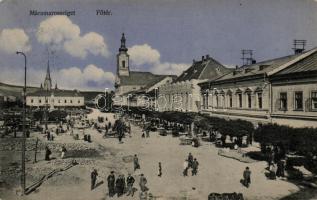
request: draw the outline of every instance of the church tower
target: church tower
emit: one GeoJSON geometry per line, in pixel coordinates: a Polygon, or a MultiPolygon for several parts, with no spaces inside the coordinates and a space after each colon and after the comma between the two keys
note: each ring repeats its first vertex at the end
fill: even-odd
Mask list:
{"type": "Polygon", "coordinates": [[[51,90],[52,86],[52,83],[50,75],[49,61],[48,59],[47,69],[46,78],[45,76],[44,84],[44,88],[42,89],[47,90],[49,90],[47,91],[51,90]]]}
{"type": "Polygon", "coordinates": [[[121,41],[121,45],[119,49],[119,53],[117,55],[117,75],[120,76],[129,76],[129,56],[127,52],[129,50],[126,47],[126,39],[124,33],[122,33],[121,41]]]}

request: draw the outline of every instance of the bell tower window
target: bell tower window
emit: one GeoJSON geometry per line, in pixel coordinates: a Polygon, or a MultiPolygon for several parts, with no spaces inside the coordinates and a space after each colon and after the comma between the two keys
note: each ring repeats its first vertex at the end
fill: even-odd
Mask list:
{"type": "Polygon", "coordinates": [[[122,67],[125,68],[125,61],[122,61],[122,67]]]}

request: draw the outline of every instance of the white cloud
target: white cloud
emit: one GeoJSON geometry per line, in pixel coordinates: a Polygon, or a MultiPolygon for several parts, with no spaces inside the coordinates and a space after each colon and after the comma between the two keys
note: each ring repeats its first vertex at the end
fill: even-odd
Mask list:
{"type": "Polygon", "coordinates": [[[27,52],[31,50],[31,46],[29,43],[29,38],[27,34],[25,33],[23,29],[19,29],[15,28],[17,29],[3,29],[0,33],[0,50],[1,50],[6,53],[11,54],[17,52],[15,51],[20,51],[27,52]]]}
{"type": "Polygon", "coordinates": [[[94,55],[100,55],[106,57],[108,57],[110,54],[109,50],[104,38],[99,34],[94,32],[90,32],[82,36],[80,34],[80,27],[72,22],[68,17],[64,16],[53,16],[41,22],[36,35],[39,42],[43,44],[49,44],[53,48],[60,49],[64,49],[68,53],[74,57],[85,58],[89,52],[94,55]]]}
{"type": "MultiPolygon", "coordinates": [[[[51,73],[52,83],[54,87],[56,82],[59,88],[66,89],[78,89],[82,90],[89,89],[97,89],[102,90],[106,87],[112,87],[114,83],[115,77],[112,72],[108,72],[94,65],[91,64],[86,66],[83,70],[77,67],[73,67],[61,69],[58,71],[52,71],[51,73]]],[[[0,80],[5,83],[16,85],[24,85],[24,69],[22,68],[1,67],[0,80]]],[[[46,72],[45,70],[40,70],[29,68],[27,74],[27,85],[39,87],[44,80],[46,72]]]]}
{"type": "Polygon", "coordinates": [[[153,73],[169,75],[180,75],[180,74],[191,66],[190,64],[182,63],[173,63],[166,62],[162,63],[159,63],[153,66],[151,70],[153,73]]]}
{"type": "Polygon", "coordinates": [[[150,71],[157,74],[174,75],[179,75],[190,66],[190,64],[182,63],[177,63],[163,62],[163,64],[160,60],[160,54],[158,50],[153,48],[149,45],[148,44],[145,44],[141,45],[135,45],[129,48],[130,59],[132,64],[136,65],[137,68],[143,65],[149,65],[150,67],[150,71]]]}
{"type": "Polygon", "coordinates": [[[141,45],[135,45],[129,48],[130,59],[132,63],[133,64],[137,65],[150,64],[155,64],[159,62],[160,60],[160,54],[158,50],[154,49],[150,46],[148,44],[145,44],[141,45]]]}
{"type": "Polygon", "coordinates": [[[102,36],[96,33],[92,32],[90,32],[82,37],[78,37],[71,40],[65,42],[64,45],[64,49],[71,55],[75,57],[85,58],[86,57],[88,52],[94,55],[101,55],[108,58],[109,54],[110,54],[102,36]]]}
{"type": "Polygon", "coordinates": [[[82,71],[79,67],[74,67],[63,69],[59,71],[58,71],[56,76],[58,84],[64,87],[71,88],[90,88],[89,83],[93,83],[94,87],[98,88],[102,87],[106,85],[113,85],[115,78],[114,74],[111,72],[107,72],[102,69],[97,67],[97,66],[91,64],[86,66],[82,71]]]}

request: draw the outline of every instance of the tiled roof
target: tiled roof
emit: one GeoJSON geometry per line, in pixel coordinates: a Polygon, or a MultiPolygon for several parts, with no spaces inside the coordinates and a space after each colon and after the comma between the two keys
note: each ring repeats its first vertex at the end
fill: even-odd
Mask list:
{"type": "Polygon", "coordinates": [[[179,76],[174,82],[188,81],[193,79],[197,79],[201,80],[206,79],[212,80],[221,76],[227,73],[231,70],[222,65],[217,61],[211,58],[208,58],[207,60],[194,62],[191,67],[190,67],[179,76]]]}
{"type": "Polygon", "coordinates": [[[73,90],[64,90],[54,89],[53,91],[53,89],[49,91],[43,90],[39,90],[35,92],[31,93],[28,93],[27,96],[51,96],[51,94],[54,94],[54,96],[71,97],[79,96],[83,96],[79,91],[73,90]]]}
{"type": "Polygon", "coordinates": [[[145,86],[157,83],[159,81],[168,76],[169,75],[155,75],[149,72],[142,72],[134,71],[130,71],[129,76],[120,76],[120,85],[138,85],[145,86]]]}
{"type": "Polygon", "coordinates": [[[260,62],[253,64],[245,66],[243,66],[223,76],[216,80],[216,82],[219,81],[227,80],[244,77],[257,75],[266,73],[271,71],[279,67],[284,64],[285,64],[294,59],[302,55],[303,53],[302,54],[298,54],[292,55],[287,56],[269,60],[260,62]]]}
{"type": "Polygon", "coordinates": [[[282,75],[301,72],[306,72],[317,71],[317,51],[309,56],[297,62],[283,70],[282,70],[275,75],[282,75]]]}

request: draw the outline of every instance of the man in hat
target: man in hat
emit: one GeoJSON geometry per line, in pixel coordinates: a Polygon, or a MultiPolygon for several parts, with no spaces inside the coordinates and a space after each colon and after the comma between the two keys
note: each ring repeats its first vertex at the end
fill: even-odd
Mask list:
{"type": "Polygon", "coordinates": [[[145,174],[141,174],[140,178],[140,182],[139,183],[141,191],[143,192],[147,191],[147,186],[146,188],[147,180],[144,175],[145,174]]]}
{"type": "Polygon", "coordinates": [[[197,175],[198,170],[198,166],[199,164],[196,158],[195,157],[192,163],[192,176],[197,175]]]}
{"type": "Polygon", "coordinates": [[[191,168],[193,163],[193,157],[191,153],[189,153],[187,161],[188,161],[188,167],[191,168]]]}
{"type": "Polygon", "coordinates": [[[135,180],[131,174],[129,173],[126,180],[127,186],[127,195],[128,197],[131,193],[133,197],[134,195],[133,185],[135,181],[135,180]]]}
{"type": "Polygon", "coordinates": [[[112,197],[115,193],[115,178],[114,171],[111,171],[110,175],[107,177],[108,186],[109,196],[110,197],[112,197]]]}
{"type": "Polygon", "coordinates": [[[92,173],[91,171],[91,189],[92,191],[95,187],[96,182],[98,174],[96,169],[93,169],[92,173]]]}
{"type": "Polygon", "coordinates": [[[52,152],[51,151],[47,145],[45,148],[45,160],[48,161],[50,160],[50,156],[52,152]]]}
{"type": "Polygon", "coordinates": [[[133,159],[134,167],[134,171],[137,171],[135,170],[140,169],[139,161],[137,155],[135,154],[133,159]]]}
{"type": "Polygon", "coordinates": [[[243,182],[246,187],[250,187],[249,186],[251,182],[251,170],[250,172],[249,167],[246,167],[246,168],[243,173],[243,178],[244,178],[243,182]]]}

